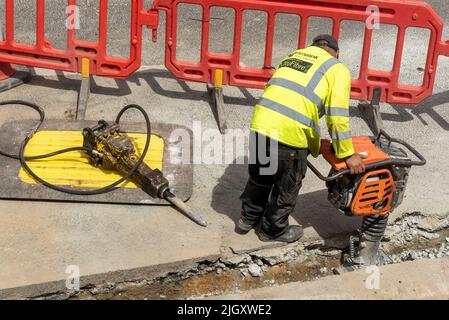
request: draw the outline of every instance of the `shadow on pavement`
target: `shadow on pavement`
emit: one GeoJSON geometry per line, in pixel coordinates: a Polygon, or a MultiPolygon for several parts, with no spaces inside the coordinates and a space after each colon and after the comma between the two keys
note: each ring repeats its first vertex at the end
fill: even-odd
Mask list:
{"type": "MultiPolygon", "coordinates": [[[[357,217],[348,217],[341,214],[327,201],[327,190],[322,190],[303,194],[300,192],[296,208],[292,215],[295,220],[305,228],[311,227],[323,238],[329,238],[338,235],[351,232],[357,229],[361,223],[361,219],[357,217]]],[[[247,165],[235,164],[231,164],[226,169],[224,173],[213,190],[211,207],[216,211],[229,217],[234,223],[240,218],[241,203],[239,198],[245,187],[248,177],[248,172],[247,165]]],[[[247,163],[247,157],[244,162],[247,163]]],[[[309,171],[308,174],[314,174],[309,171]]]]}
{"type": "MultiPolygon", "coordinates": [[[[96,94],[112,96],[125,96],[133,93],[128,83],[133,83],[138,86],[142,86],[142,80],[149,85],[156,94],[174,99],[202,101],[209,102],[210,100],[205,83],[204,90],[193,90],[186,81],[177,80],[168,70],[162,70],[156,69],[152,70],[137,71],[126,80],[116,79],[109,79],[115,82],[116,86],[110,86],[100,85],[93,77],[91,81],[91,92],[96,94]],[[182,89],[182,92],[164,89],[161,85],[158,79],[168,79],[176,81],[182,89]]],[[[32,78],[29,85],[66,90],[78,91],[82,80],[66,77],[63,72],[56,71],[56,78],[54,79],[36,74],[33,68],[30,68],[32,78]]],[[[248,106],[253,106],[257,103],[257,99],[245,88],[238,88],[244,97],[236,97],[224,96],[224,103],[229,104],[248,106]]]]}
{"type": "MultiPolygon", "coordinates": [[[[426,114],[445,131],[449,131],[449,121],[444,118],[433,108],[444,104],[449,103],[449,91],[444,92],[438,93],[431,96],[416,106],[398,105],[390,105],[397,113],[391,113],[381,112],[382,119],[385,121],[405,123],[404,122],[413,121],[414,117],[418,118],[424,126],[430,125],[422,116],[422,114],[426,114]]],[[[351,117],[355,117],[362,118],[357,107],[350,107],[350,113],[351,117]]]]}
{"type": "Polygon", "coordinates": [[[31,80],[27,84],[32,86],[36,86],[55,89],[75,91],[78,91],[80,87],[81,81],[76,79],[66,77],[63,72],[59,71],[55,71],[56,75],[56,78],[48,78],[48,76],[36,75],[34,68],[29,68],[31,75],[31,80]]]}
{"type": "MultiPolygon", "coordinates": [[[[411,110],[411,107],[407,107],[395,105],[392,105],[393,110],[394,109],[396,113],[391,113],[381,112],[381,116],[384,121],[396,122],[400,122],[402,123],[411,121],[415,118],[406,110],[411,110]]],[[[364,119],[363,118],[357,107],[350,106],[350,116],[352,117],[356,117],[362,119],[364,119]]]]}
{"type": "MultiPolygon", "coordinates": [[[[327,199],[328,194],[327,189],[317,191],[308,193],[300,193],[295,211],[293,212],[292,217],[305,228],[312,227],[319,235],[321,237],[325,239],[354,231],[360,227],[361,223],[361,217],[348,217],[338,212],[327,199]]],[[[308,174],[314,174],[309,171],[308,174]]]]}
{"type": "MultiPolygon", "coordinates": [[[[91,92],[96,94],[112,96],[124,96],[133,94],[128,83],[133,83],[138,86],[142,86],[142,79],[156,94],[174,99],[185,100],[204,101],[210,104],[210,99],[205,85],[204,90],[193,90],[186,81],[177,80],[168,70],[152,69],[136,72],[126,80],[114,79],[108,79],[114,81],[116,85],[112,87],[98,84],[93,77],[91,84],[91,92]],[[176,81],[182,89],[182,91],[175,91],[163,88],[157,79],[170,79],[176,81]]],[[[425,113],[431,118],[444,130],[449,131],[449,121],[445,119],[433,108],[442,104],[449,103],[449,91],[445,91],[433,95],[415,107],[396,105],[391,105],[396,113],[391,113],[381,112],[382,119],[385,121],[398,122],[402,123],[412,121],[415,115],[425,126],[429,124],[420,116],[425,113]]],[[[33,76],[29,85],[46,87],[65,90],[78,91],[80,86],[80,80],[65,77],[63,72],[56,71],[56,79],[52,79],[44,76],[36,75],[33,68],[30,69],[33,76]]],[[[224,96],[224,103],[229,104],[253,107],[257,102],[257,98],[252,95],[246,88],[238,88],[244,97],[224,96]]],[[[350,116],[361,118],[360,114],[357,107],[350,107],[350,116]]]]}
{"type": "MultiPolygon", "coordinates": [[[[220,178],[217,185],[213,189],[211,207],[217,212],[228,216],[232,221],[237,222],[240,216],[241,208],[241,204],[240,197],[246,185],[248,177],[249,177],[247,164],[235,164],[235,163],[228,166],[223,174],[220,178]]],[[[249,162],[245,156],[244,163],[249,162]]]]}
{"type": "Polygon", "coordinates": [[[420,116],[423,114],[427,114],[431,118],[442,128],[447,131],[449,131],[449,122],[445,119],[437,112],[433,108],[442,104],[449,103],[449,91],[445,91],[434,95],[430,97],[412,109],[412,114],[414,114],[424,125],[428,125],[426,121],[420,116]]]}
{"type": "MultiPolygon", "coordinates": [[[[135,73],[130,79],[136,78],[146,81],[153,91],[158,94],[164,96],[175,99],[186,100],[184,99],[193,100],[201,100],[207,102],[211,101],[206,89],[206,84],[204,84],[204,90],[194,90],[189,86],[187,82],[178,80],[168,71],[164,70],[147,70],[135,73]],[[176,80],[183,90],[181,94],[177,91],[173,91],[164,89],[157,80],[159,78],[176,80]]],[[[230,104],[248,106],[253,106],[257,103],[257,99],[245,88],[239,88],[244,97],[236,97],[224,96],[224,104],[230,104]]]]}

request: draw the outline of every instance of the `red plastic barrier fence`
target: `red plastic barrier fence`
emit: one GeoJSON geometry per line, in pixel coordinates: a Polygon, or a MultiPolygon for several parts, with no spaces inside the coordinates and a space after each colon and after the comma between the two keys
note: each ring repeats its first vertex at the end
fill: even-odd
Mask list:
{"type": "MultiPolygon", "coordinates": [[[[74,72],[82,72],[82,58],[90,59],[90,74],[119,78],[126,78],[140,67],[142,46],[142,26],[153,29],[153,41],[156,36],[160,10],[166,11],[166,65],[176,78],[207,83],[215,83],[215,74],[223,74],[222,84],[245,87],[263,88],[273,73],[271,68],[276,14],[292,14],[301,17],[300,30],[298,36],[298,49],[306,46],[308,18],[313,17],[330,18],[333,23],[332,32],[338,39],[342,22],[347,21],[367,22],[371,13],[366,10],[368,6],[378,6],[380,24],[396,25],[398,30],[392,71],[373,70],[369,68],[373,31],[366,26],[363,40],[363,49],[360,65],[360,76],[352,82],[352,99],[364,100],[372,98],[373,87],[382,87],[382,101],[403,104],[417,104],[432,94],[438,60],[440,55],[449,56],[449,41],[442,41],[443,22],[428,4],[420,1],[402,0],[358,0],[357,2],[345,0],[155,0],[152,9],[147,11],[143,9],[143,0],[131,0],[130,37],[130,57],[112,57],[107,54],[108,0],[99,0],[98,42],[77,39],[76,30],[67,30],[67,48],[63,50],[54,48],[49,40],[45,38],[45,0],[36,0],[36,43],[31,45],[18,42],[14,35],[14,0],[5,0],[5,39],[0,39],[0,78],[8,77],[12,71],[7,63],[74,72]],[[180,61],[176,59],[177,51],[178,4],[189,4],[198,5],[202,7],[201,38],[201,53],[199,62],[180,61]],[[399,80],[405,43],[405,35],[408,28],[420,28],[429,30],[430,36],[422,86],[402,85],[399,80]],[[265,51],[261,53],[264,57],[264,68],[248,68],[241,65],[242,26],[243,15],[246,10],[264,11],[268,16],[266,31],[265,51]],[[217,7],[230,8],[235,12],[233,43],[233,51],[229,54],[210,52],[209,45],[211,9],[217,7]]],[[[69,6],[77,6],[77,0],[66,0],[69,6]]]]}
{"type": "MultiPolygon", "coordinates": [[[[129,57],[112,57],[107,54],[108,6],[108,0],[99,0],[98,42],[80,40],[76,36],[76,31],[73,27],[60,32],[67,32],[67,49],[63,50],[54,48],[49,40],[45,38],[45,5],[51,5],[50,1],[36,0],[36,43],[31,45],[17,42],[14,35],[14,25],[21,22],[14,19],[14,0],[5,0],[5,39],[0,40],[0,61],[3,63],[7,62],[15,64],[74,72],[82,72],[82,59],[87,57],[90,61],[90,73],[98,75],[119,78],[126,78],[139,68],[141,63],[142,31],[142,26],[145,25],[152,29],[157,29],[158,23],[158,12],[143,10],[143,0],[131,0],[131,8],[130,53],[129,57]]],[[[66,5],[71,6],[78,5],[76,0],[68,0],[66,5]]],[[[7,76],[9,72],[2,72],[7,76]]]]}
{"type": "Polygon", "coordinates": [[[223,70],[223,84],[244,87],[263,88],[273,73],[270,69],[272,56],[276,14],[294,14],[301,18],[300,31],[298,35],[298,48],[303,48],[306,44],[308,17],[331,18],[333,23],[333,36],[339,37],[341,23],[346,20],[365,22],[370,18],[371,13],[366,10],[368,6],[378,6],[380,23],[385,24],[396,25],[398,30],[392,71],[372,70],[369,66],[373,29],[366,27],[363,40],[363,51],[360,63],[360,76],[353,80],[351,94],[353,99],[362,100],[371,99],[374,87],[382,87],[382,101],[397,104],[417,104],[432,94],[439,55],[449,56],[449,41],[442,42],[443,22],[428,4],[420,1],[400,0],[361,0],[357,1],[341,0],[175,0],[154,0],[153,9],[166,11],[166,67],[179,79],[213,83],[216,69],[223,70]],[[412,27],[430,30],[430,38],[424,73],[422,86],[401,85],[399,80],[406,30],[412,27]],[[176,59],[178,16],[178,4],[189,4],[202,6],[201,53],[199,62],[180,61],[176,59]],[[264,68],[248,68],[241,66],[242,19],[245,10],[256,10],[265,12],[268,16],[266,34],[266,43],[264,55],[264,68]],[[209,50],[209,45],[211,10],[214,7],[232,8],[235,13],[233,43],[233,51],[229,54],[214,53],[209,50]]]}

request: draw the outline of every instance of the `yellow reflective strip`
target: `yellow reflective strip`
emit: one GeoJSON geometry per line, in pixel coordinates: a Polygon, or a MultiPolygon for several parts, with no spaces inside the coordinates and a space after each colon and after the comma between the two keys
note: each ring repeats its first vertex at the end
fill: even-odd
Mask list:
{"type": "Polygon", "coordinates": [[[222,88],[223,86],[223,70],[219,69],[216,69],[215,72],[215,81],[214,86],[217,88],[222,88]]]}
{"type": "Polygon", "coordinates": [[[87,58],[83,58],[82,61],[82,71],[81,73],[83,78],[89,78],[90,74],[90,60],[87,58]]]}

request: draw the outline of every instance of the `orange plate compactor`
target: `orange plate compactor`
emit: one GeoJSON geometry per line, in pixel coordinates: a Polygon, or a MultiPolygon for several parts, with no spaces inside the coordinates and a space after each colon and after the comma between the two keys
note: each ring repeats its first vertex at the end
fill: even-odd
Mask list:
{"type": "Polygon", "coordinates": [[[379,246],[387,225],[388,215],[402,202],[409,173],[411,166],[423,166],[426,162],[423,156],[410,145],[403,141],[391,137],[382,130],[376,138],[364,136],[358,137],[353,137],[353,144],[356,152],[365,158],[366,173],[351,176],[344,160],[337,159],[329,140],[323,140],[323,156],[332,167],[328,176],[323,176],[309,161],[308,166],[319,178],[326,182],[328,190],[328,199],[341,213],[351,216],[363,216],[362,227],[350,237],[349,253],[343,257],[343,267],[352,268],[362,265],[382,264],[385,257],[379,251],[379,246]],[[412,160],[410,156],[412,153],[418,160],[412,160]]]}

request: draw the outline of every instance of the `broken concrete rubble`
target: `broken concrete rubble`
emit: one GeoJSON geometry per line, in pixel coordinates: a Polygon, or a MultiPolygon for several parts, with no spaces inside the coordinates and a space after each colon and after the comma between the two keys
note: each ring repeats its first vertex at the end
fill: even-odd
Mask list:
{"type": "Polygon", "coordinates": [[[261,277],[263,274],[263,272],[260,266],[254,263],[248,266],[248,271],[251,276],[256,277],[261,277]]]}

